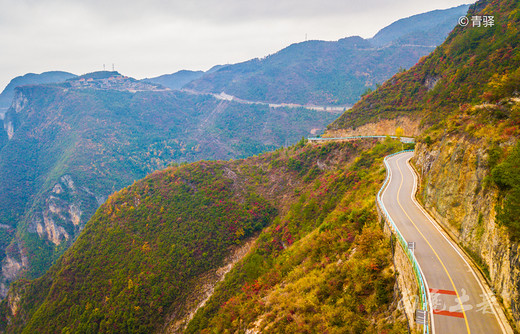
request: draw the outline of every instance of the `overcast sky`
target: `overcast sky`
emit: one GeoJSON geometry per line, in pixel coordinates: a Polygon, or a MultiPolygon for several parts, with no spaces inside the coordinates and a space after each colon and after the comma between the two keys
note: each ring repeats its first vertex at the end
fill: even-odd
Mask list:
{"type": "Polygon", "coordinates": [[[103,63],[110,70],[115,63],[115,69],[123,74],[139,78],[150,77],[175,72],[182,69],[205,70],[216,64],[234,63],[271,54],[293,43],[309,39],[334,40],[353,35],[372,37],[378,30],[399,19],[432,10],[452,7],[469,2],[457,0],[262,0],[255,1],[239,0],[145,0],[0,0],[0,91],[13,78],[30,72],[37,73],[53,70],[60,70],[81,74],[103,69],[103,63]]]}

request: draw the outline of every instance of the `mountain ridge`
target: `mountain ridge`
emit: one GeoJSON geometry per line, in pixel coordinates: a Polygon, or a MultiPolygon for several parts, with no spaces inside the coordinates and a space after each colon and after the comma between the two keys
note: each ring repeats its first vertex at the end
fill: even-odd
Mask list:
{"type": "Polygon", "coordinates": [[[157,77],[149,78],[142,79],[141,81],[148,82],[157,83],[162,85],[171,89],[180,89],[186,84],[192,81],[201,77],[205,72],[201,71],[181,70],[174,73],[161,75],[157,77]]]}
{"type": "MultiPolygon", "coordinates": [[[[186,327],[188,333],[248,331],[268,332],[341,331],[406,333],[405,321],[394,308],[399,299],[390,262],[391,250],[379,230],[373,198],[383,178],[382,157],[404,148],[397,142],[333,143],[311,146],[303,140],[295,146],[246,160],[231,162],[201,162],[157,172],[112,196],[88,227],[99,231],[84,233],[78,247],[89,248],[88,237],[106,241],[109,247],[120,246],[110,240],[113,225],[123,230],[127,248],[99,257],[90,248],[89,261],[83,262],[82,253],[73,248],[40,280],[16,282],[8,299],[0,304],[0,314],[12,327],[7,330],[46,331],[97,331],[158,332],[172,325],[183,301],[162,304],[165,296],[153,289],[159,279],[154,267],[139,267],[139,261],[124,263],[125,259],[160,251],[167,253],[186,249],[184,242],[171,244],[154,236],[168,223],[182,231],[184,219],[176,215],[159,222],[165,198],[185,199],[170,189],[196,193],[209,184],[215,192],[205,199],[202,215],[213,210],[215,204],[231,204],[229,192],[255,189],[262,196],[286,195],[274,199],[272,204],[284,206],[279,216],[270,216],[250,253],[236,265],[186,327]],[[111,276],[99,275],[101,283],[92,291],[85,282],[91,268],[102,270],[106,260],[126,268],[111,276]],[[146,313],[155,309],[156,323],[151,324],[146,313]],[[290,183],[271,177],[280,175],[291,178],[290,183]],[[148,191],[157,186],[162,192],[148,191]]],[[[399,133],[399,121],[412,119],[411,131],[417,131],[416,165],[421,181],[418,197],[462,246],[489,279],[514,323],[520,324],[520,277],[518,273],[520,226],[518,222],[519,195],[520,127],[520,41],[517,28],[520,24],[520,4],[506,1],[484,0],[472,5],[467,15],[494,15],[501,24],[485,29],[456,27],[443,44],[408,71],[398,74],[364,98],[329,127],[328,135],[372,125],[374,130],[382,121],[397,121],[385,127],[399,133]]],[[[230,240],[242,242],[252,229],[236,227],[214,241],[230,240]]],[[[201,248],[192,251],[183,263],[213,255],[201,248]]],[[[258,211],[236,210],[245,214],[245,219],[224,219],[229,223],[251,223],[247,216],[258,211]]],[[[197,228],[216,217],[194,219],[190,227],[197,228]]],[[[206,245],[213,240],[202,233],[197,241],[206,245]]],[[[247,195],[237,205],[249,205],[247,195]]],[[[159,264],[157,257],[148,263],[159,264]]],[[[176,210],[175,205],[164,210],[176,210]]]]}
{"type": "Polygon", "coordinates": [[[501,13],[509,11],[510,5],[500,11],[496,9],[494,3],[479,1],[470,7],[469,15],[484,14],[486,9],[497,13],[495,20],[509,22],[486,27],[456,26],[443,44],[436,48],[434,52],[423,58],[407,72],[399,73],[383,84],[381,88],[363,97],[349,112],[344,114],[328,127],[331,132],[357,128],[380,119],[395,119],[403,116],[413,118],[429,115],[430,122],[436,122],[450,110],[457,110],[459,104],[484,102],[483,94],[490,82],[491,74],[502,75],[507,71],[520,65],[520,60],[513,55],[518,48],[516,29],[513,24],[516,19],[515,15],[508,17],[501,13]],[[483,69],[490,70],[486,74],[483,69]]]}
{"type": "Polygon", "coordinates": [[[436,16],[439,23],[426,32],[421,27],[420,18],[430,16],[418,15],[403,20],[405,22],[416,19],[410,32],[396,33],[393,27],[390,33],[384,29],[373,41],[380,41],[386,36],[389,41],[401,40],[401,42],[374,45],[370,39],[365,40],[358,36],[346,37],[334,42],[322,41],[309,41],[293,44],[272,55],[226,66],[213,73],[209,73],[185,85],[184,88],[202,92],[225,93],[246,100],[274,103],[285,103],[331,105],[352,105],[367,88],[374,88],[402,68],[407,68],[415,64],[420,57],[426,55],[434,49],[435,43],[440,43],[457,22],[458,17],[465,14],[468,6],[464,5],[428,15],[436,16]]]}
{"type": "MultiPolygon", "coordinates": [[[[421,42],[422,45],[440,45],[451,31],[454,26],[453,22],[448,23],[445,21],[450,21],[454,18],[451,15],[447,16],[444,22],[438,19],[437,15],[441,13],[445,13],[446,10],[438,9],[425,13],[409,16],[411,17],[403,18],[378,31],[373,37],[368,40],[378,46],[383,46],[390,43],[403,43],[410,42],[417,33],[422,31],[441,30],[440,34],[431,35],[429,34],[421,36],[423,38],[421,42]],[[396,37],[395,30],[399,32],[396,37]],[[448,26],[452,23],[452,27],[448,26]]],[[[450,8],[450,10],[455,10],[460,9],[458,13],[467,12],[470,5],[466,4],[450,8]]]]}

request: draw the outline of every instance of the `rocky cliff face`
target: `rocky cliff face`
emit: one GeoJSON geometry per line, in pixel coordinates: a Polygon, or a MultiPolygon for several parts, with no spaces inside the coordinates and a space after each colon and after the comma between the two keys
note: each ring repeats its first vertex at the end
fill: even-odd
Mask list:
{"type": "Polygon", "coordinates": [[[85,207],[91,208],[95,208],[104,201],[102,196],[97,196],[86,187],[80,187],[75,184],[73,178],[69,175],[63,175],[44,199],[43,209],[37,211],[32,215],[30,232],[37,232],[40,238],[46,239],[58,246],[64,241],[69,241],[79,234],[88,219],[92,213],[84,214],[85,207]]]}
{"type": "MultiPolygon", "coordinates": [[[[432,144],[419,143],[416,147],[416,154],[413,161],[422,178],[422,186],[418,194],[418,198],[452,236],[457,240],[488,274],[492,288],[502,300],[506,308],[518,326],[520,321],[520,246],[511,242],[505,227],[498,224],[495,219],[495,208],[499,192],[489,179],[489,141],[461,135],[446,135],[432,144]]],[[[512,144],[507,142],[504,146],[512,144]]]]}
{"type": "MultiPolygon", "coordinates": [[[[29,211],[26,221],[28,225],[27,230],[29,238],[37,238],[55,248],[66,248],[70,246],[84,227],[89,218],[93,215],[98,206],[102,204],[107,197],[95,194],[86,187],[76,184],[71,175],[66,174],[59,178],[51,190],[42,196],[41,203],[37,203],[33,210],[29,211]]],[[[5,252],[5,258],[1,261],[0,284],[0,298],[4,298],[7,294],[9,284],[19,277],[22,273],[30,268],[25,247],[26,239],[17,238],[5,252]]],[[[47,261],[53,261],[50,257],[47,261]]]]}
{"type": "Polygon", "coordinates": [[[21,91],[16,91],[11,107],[12,112],[6,114],[4,121],[4,127],[8,134],[8,139],[12,139],[15,129],[18,125],[18,115],[28,106],[29,102],[28,97],[21,91]]]}
{"type": "MultiPolygon", "coordinates": [[[[16,279],[24,272],[31,269],[27,248],[27,244],[36,239],[52,248],[65,249],[74,241],[99,205],[103,203],[106,197],[100,194],[95,194],[88,188],[81,184],[77,184],[75,179],[70,174],[58,175],[48,181],[48,186],[43,188],[35,201],[29,205],[24,214],[19,216],[20,222],[15,222],[26,226],[27,235],[19,235],[13,238],[8,247],[4,249],[0,248],[2,255],[0,259],[0,300],[6,296],[9,284],[16,279]]],[[[11,107],[5,117],[3,127],[8,140],[11,141],[17,132],[21,123],[33,110],[30,104],[31,95],[22,90],[16,90],[11,107]]],[[[19,173],[23,167],[12,168],[13,173],[19,173]]],[[[51,264],[54,259],[50,254],[45,261],[51,264]]],[[[15,227],[5,224],[5,228],[10,230],[15,227]]],[[[27,131],[19,136],[27,136],[27,131]]],[[[37,146],[32,148],[37,151],[37,146]]],[[[42,266],[41,262],[36,266],[42,266]]]]}
{"type": "Polygon", "coordinates": [[[420,132],[420,118],[415,118],[402,116],[392,119],[384,119],[377,122],[368,123],[356,128],[355,127],[342,129],[328,129],[322,137],[341,137],[369,135],[396,135],[396,130],[400,128],[402,131],[402,135],[409,136],[417,136],[420,132]]]}
{"type": "Polygon", "coordinates": [[[28,266],[28,259],[25,251],[21,245],[20,242],[16,241],[6,250],[6,255],[2,262],[1,266],[0,287],[0,297],[3,298],[7,296],[9,284],[10,282],[15,280],[18,276],[21,271],[28,266]]]}
{"type": "Polygon", "coordinates": [[[14,134],[15,129],[18,125],[18,115],[25,107],[29,103],[27,98],[21,91],[17,91],[13,100],[11,108],[10,107],[11,112],[6,113],[3,122],[3,127],[7,134],[9,140],[11,140],[14,134]]]}

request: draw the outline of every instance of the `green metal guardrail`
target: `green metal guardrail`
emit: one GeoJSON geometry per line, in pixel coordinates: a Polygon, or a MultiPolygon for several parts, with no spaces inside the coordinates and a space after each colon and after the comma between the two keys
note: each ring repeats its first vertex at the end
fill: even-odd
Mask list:
{"type": "Polygon", "coordinates": [[[324,137],[309,137],[308,140],[313,141],[317,141],[338,140],[351,140],[356,139],[373,138],[382,139],[380,138],[385,138],[389,137],[395,139],[400,139],[402,142],[407,143],[412,143],[416,140],[412,137],[396,136],[394,136],[372,135],[374,136],[361,136],[339,137],[330,137],[332,138],[324,137]]]}
{"type": "MultiPolygon", "coordinates": [[[[401,153],[408,152],[412,152],[415,150],[405,150],[386,156],[384,160],[385,166],[387,171],[385,180],[377,195],[377,203],[386,220],[389,224],[390,229],[396,236],[407,257],[411,264],[419,286],[420,292],[420,301],[424,310],[428,312],[428,303],[426,291],[427,291],[421,272],[419,265],[413,253],[409,249],[406,241],[387,211],[383,204],[381,197],[382,192],[386,187],[389,181],[389,166],[387,160],[388,158],[401,153]]],[[[427,321],[423,328],[423,333],[429,333],[429,325],[427,321]]]]}

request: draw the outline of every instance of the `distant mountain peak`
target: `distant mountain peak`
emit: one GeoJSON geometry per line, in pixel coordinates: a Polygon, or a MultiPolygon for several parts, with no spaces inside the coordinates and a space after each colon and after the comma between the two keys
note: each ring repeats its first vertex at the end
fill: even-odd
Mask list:
{"type": "Polygon", "coordinates": [[[116,71],[100,71],[89,73],[70,79],[64,84],[62,86],[78,89],[90,89],[113,90],[128,91],[132,92],[141,91],[161,91],[169,89],[157,84],[147,82],[139,81],[133,78],[123,75],[116,71]]]}
{"type": "Polygon", "coordinates": [[[90,79],[98,80],[101,79],[106,79],[112,77],[118,77],[122,76],[119,72],[115,71],[97,71],[89,73],[67,80],[69,81],[73,80],[90,79]]]}
{"type": "Polygon", "coordinates": [[[167,87],[171,89],[179,89],[187,83],[193,80],[200,78],[205,72],[201,71],[181,70],[171,74],[167,74],[152,78],[148,78],[141,80],[141,82],[158,84],[167,87]]]}
{"type": "Polygon", "coordinates": [[[396,75],[386,82],[378,89],[368,94],[327,128],[330,130],[344,133],[371,123],[376,123],[385,120],[409,119],[420,120],[424,126],[436,124],[449,115],[460,113],[464,104],[473,105],[487,102],[486,97],[492,96],[496,86],[493,78],[503,76],[507,83],[509,74],[517,69],[520,51],[518,27],[520,22],[520,3],[501,0],[499,1],[479,1],[469,7],[468,12],[461,16],[468,18],[492,14],[497,23],[500,19],[507,23],[484,27],[462,26],[454,23],[454,28],[445,41],[428,56],[423,58],[412,68],[396,75]]]}

